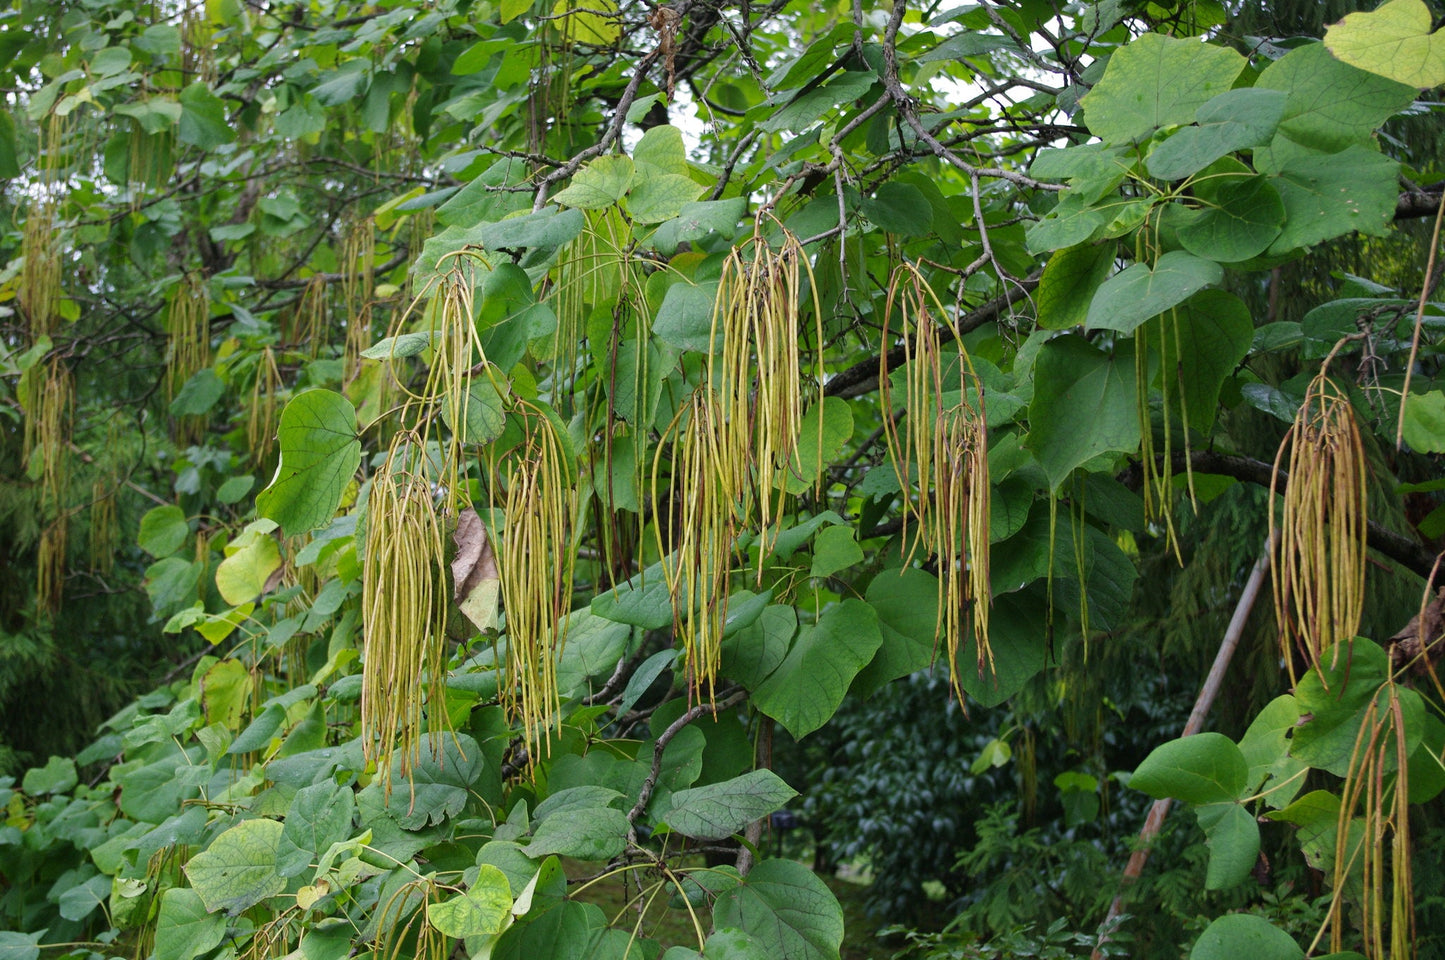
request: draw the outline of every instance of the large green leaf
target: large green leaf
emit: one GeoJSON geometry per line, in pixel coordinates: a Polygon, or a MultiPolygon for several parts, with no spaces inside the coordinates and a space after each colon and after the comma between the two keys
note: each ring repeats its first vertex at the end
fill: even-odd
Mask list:
{"type": "Polygon", "coordinates": [[[661,629],[673,623],[673,608],[663,564],[659,561],[610,590],[601,591],[594,596],[590,605],[591,611],[598,616],[618,623],[635,625],[650,630],[661,629]]]}
{"type": "Polygon", "coordinates": [[[721,674],[741,683],[750,690],[756,690],[785,659],[798,625],[796,610],[792,606],[772,605],[765,608],[756,622],[725,639],[721,646],[721,674]]]}
{"type": "Polygon", "coordinates": [[[759,863],[741,884],[720,894],[713,910],[715,928],[720,931],[731,928],[741,930],[751,938],[764,956],[777,960],[837,960],[844,932],[844,921],[841,908],[829,888],[808,868],[792,860],[774,859],[759,863]]]}
{"type": "Polygon", "coordinates": [[[39,942],[48,930],[42,929],[29,933],[23,933],[8,931],[0,931],[0,960],[38,960],[40,953],[39,942]]]}
{"type": "Polygon", "coordinates": [[[560,210],[553,205],[540,211],[506,219],[496,223],[482,225],[476,232],[476,242],[490,250],[519,250],[526,249],[553,250],[575,239],[586,226],[586,215],[578,209],[560,210]]]}
{"type": "Polygon", "coordinates": [[[628,197],[627,208],[635,222],[646,224],[660,223],[679,216],[686,206],[696,200],[707,188],[690,177],[682,174],[673,173],[648,176],[635,186],[628,197]]]}
{"type": "Polygon", "coordinates": [[[1154,148],[1146,159],[1146,167],[1152,176],[1166,180],[1177,180],[1197,173],[1216,160],[1234,152],[1266,143],[1273,135],[1285,111],[1286,95],[1279,90],[1242,88],[1225,91],[1201,106],[1196,113],[1197,125],[1182,128],[1154,148]]]}
{"type": "Polygon", "coordinates": [[[1105,329],[1129,334],[1145,321],[1184,301],[1201,289],[1222,280],[1224,271],[1218,264],[1183,251],[1170,251],[1159,258],[1155,264],[1136,263],[1105,281],[1095,293],[1088,310],[1086,324],[1089,329],[1105,329]]]}
{"type": "Polygon", "coordinates": [[[1445,391],[1437,390],[1426,393],[1413,393],[1405,400],[1404,439],[1418,453],[1445,453],[1445,391]]]}
{"type": "Polygon", "coordinates": [[[1099,350],[1081,336],[1068,335],[1045,342],[1039,353],[1034,367],[1035,393],[1029,408],[1030,429],[1026,442],[1055,491],[1075,468],[1102,453],[1135,451],[1140,441],[1133,356],[1119,344],[1112,354],[1099,350]]]}
{"type": "Polygon", "coordinates": [[[797,739],[820,728],[835,713],[855,675],[868,663],[883,641],[877,615],[870,605],[861,600],[848,598],[824,610],[817,623],[803,628],[783,661],[754,692],[753,703],[761,711],[777,720],[797,739]]]}
{"type": "Polygon", "coordinates": [[[138,545],[145,551],[158,559],[167,557],[179,550],[191,533],[185,513],[179,506],[165,505],[150,509],[141,518],[138,536],[138,545]]]}
{"type": "Polygon", "coordinates": [[[225,910],[235,915],[262,901],[283,891],[287,883],[277,870],[277,847],[284,828],[279,821],[261,818],[242,821],[218,835],[208,848],[187,862],[185,873],[209,912],[225,910]]]}
{"type": "Polygon", "coordinates": [[[937,578],[925,571],[912,567],[884,571],[872,577],[865,596],[877,614],[883,641],[874,657],[855,679],[851,690],[861,696],[869,696],[889,682],[928,667],[933,662],[937,649],[939,586],[937,578]]]}
{"type": "Polygon", "coordinates": [[[879,186],[873,196],[864,198],[861,206],[863,214],[873,223],[886,231],[904,236],[916,236],[928,233],[932,229],[933,213],[932,206],[922,192],[915,186],[895,181],[889,181],[879,186]]]}
{"type": "Polygon", "coordinates": [[[1249,877],[1258,859],[1260,840],[1258,824],[1254,816],[1244,805],[1234,802],[1207,803],[1194,810],[1205,835],[1210,854],[1206,878],[1206,889],[1219,890],[1235,886],[1249,877]]]}
{"type": "Polygon", "coordinates": [[[287,811],[285,825],[277,846],[277,870],[280,875],[287,878],[300,874],[321,857],[332,845],[350,838],[355,805],[352,788],[338,785],[333,779],[327,779],[301,789],[296,795],[287,811]]]}
{"type": "Polygon", "coordinates": [[[718,286],[716,282],[695,284],[683,278],[669,286],[654,318],[653,333],[662,342],[681,351],[711,351],[714,304],[718,286]]]}
{"type": "Polygon", "coordinates": [[[1367,139],[1384,121],[1409,105],[1417,95],[1414,88],[1358,69],[1333,57],[1322,43],[1309,43],[1295,49],[1266,67],[1255,84],[1255,88],[1283,90],[1287,97],[1286,109],[1279,125],[1279,134],[1301,144],[1323,150],[1335,151],[1367,139]]]}
{"type": "Polygon", "coordinates": [[[57,901],[57,906],[62,917],[68,920],[81,921],[92,914],[96,909],[107,902],[112,890],[112,878],[101,873],[73,886],[61,893],[57,901]]]}
{"type": "Polygon", "coordinates": [[[1094,204],[1093,200],[1071,191],[1064,194],[1049,215],[1028,227],[1026,237],[1028,250],[1033,254],[1082,244],[1089,240],[1107,224],[1109,217],[1104,209],[1094,204]]]}
{"type": "Polygon", "coordinates": [[[1306,954],[1291,937],[1259,916],[1242,913],[1232,913],[1216,918],[1202,934],[1189,954],[1191,960],[1238,960],[1244,956],[1252,960],[1302,960],[1306,954]]]}
{"type": "Polygon", "coordinates": [[[595,158],[581,168],[573,178],[569,186],[552,197],[556,202],[565,206],[590,210],[603,209],[621,201],[633,184],[634,164],[627,156],[609,155],[595,158]]]}
{"type": "Polygon", "coordinates": [[[1084,324],[1095,293],[1106,280],[1113,265],[1116,252],[1113,244],[1088,245],[1083,244],[1059,250],[1048,260],[1035,293],[1039,326],[1044,329],[1059,330],[1084,324]]]}
{"type": "Polygon", "coordinates": [[[1086,125],[1096,135],[1110,144],[1141,140],[1159,127],[1193,122],[1197,109],[1229,88],[1246,66],[1246,60],[1232,49],[1187,39],[1177,39],[1150,32],[1114,52],[1101,80],[1082,100],[1086,125]]]}
{"type": "Polygon", "coordinates": [[[1326,30],[1325,44],[1338,59],[1359,68],[1415,88],[1433,88],[1445,83],[1445,33],[1433,32],[1433,13],[1422,0],[1390,0],[1372,11],[1352,13],[1326,30]]]}
{"type": "Polygon", "coordinates": [[[817,483],[827,465],[839,456],[852,435],[854,424],[852,408],[846,401],[836,397],[826,397],[810,406],[800,424],[796,450],[782,484],[789,494],[802,494],[817,483]]]}
{"type": "Polygon", "coordinates": [[[78,775],[74,761],[69,758],[52,756],[43,767],[32,768],[25,773],[22,782],[22,790],[29,796],[36,797],[53,793],[66,793],[78,784],[78,775]]]}
{"type": "Polygon", "coordinates": [[[1169,381],[1172,400],[1182,396],[1188,424],[1206,434],[1214,423],[1221,387],[1248,353],[1253,340],[1254,326],[1247,306],[1236,295],[1220,290],[1204,290],[1192,296],[1169,315],[1160,318],[1159,324],[1164,330],[1162,376],[1169,381]]]}
{"type": "Polygon", "coordinates": [[[192,960],[205,954],[220,944],[225,935],[226,921],[222,914],[208,910],[200,895],[192,888],[176,887],[165,891],[162,896],[156,924],[154,960],[192,960]]]}
{"type": "Polygon", "coordinates": [[[233,142],[237,137],[237,132],[227,120],[224,102],[202,82],[196,81],[183,88],[179,98],[181,109],[177,136],[181,142],[207,150],[233,142]]]}
{"type": "Polygon", "coordinates": [[[558,900],[546,898],[501,935],[490,953],[493,960],[595,960],[595,946],[606,927],[606,918],[596,905],[576,900],[558,900]]]}
{"type": "Polygon", "coordinates": [[[983,707],[996,706],[1011,697],[1043,669],[1047,661],[1047,629],[1044,606],[1028,593],[1014,593],[994,599],[988,632],[993,661],[979,668],[976,642],[971,632],[965,637],[958,656],[959,680],[966,694],[983,707]]]}
{"type": "Polygon", "coordinates": [[[484,762],[482,751],[472,736],[460,733],[428,733],[423,735],[419,748],[420,759],[407,772],[403,767],[404,758],[399,754],[393,758],[392,780],[399,785],[409,781],[409,788],[394,789],[387,801],[387,810],[403,828],[413,830],[441,822],[444,818],[457,815],[466,804],[470,786],[480,777],[484,762]]]}
{"type": "Polygon", "coordinates": [[[427,919],[435,928],[446,936],[458,939],[499,933],[507,924],[513,902],[507,877],[496,867],[489,864],[480,864],[475,878],[465,893],[427,906],[427,919]]]}
{"type": "Polygon", "coordinates": [[[1398,163],[1365,146],[1355,145],[1333,155],[1304,155],[1287,160],[1272,179],[1283,202],[1286,216],[1283,229],[1269,249],[1271,254],[1282,254],[1356,231],[1374,235],[1384,235],[1393,218],[1396,205],[1398,163]]]}
{"type": "Polygon", "coordinates": [[[749,824],[779,809],[798,793],[770,770],[761,768],[724,782],[674,792],[671,799],[672,807],[662,818],[673,831],[701,840],[722,840],[740,831],[749,824]]]}
{"type": "Polygon", "coordinates": [[[1244,261],[1264,253],[1279,235],[1285,220],[1285,207],[1275,186],[1269,179],[1259,176],[1229,179],[1216,189],[1200,188],[1199,193],[1205,207],[1178,229],[1179,241],[1188,252],[1205,259],[1225,263],[1244,261]]]}
{"type": "Polygon", "coordinates": [[[1266,792],[1265,800],[1268,806],[1278,809],[1289,804],[1304,784],[1303,772],[1308,768],[1302,761],[1289,756],[1290,735],[1301,720],[1298,704],[1292,695],[1286,694],[1276,698],[1257,714],[1238,744],[1250,768],[1246,788],[1248,793],[1266,792]]]}
{"type": "MultiPolygon", "coordinates": [[[[1379,645],[1363,637],[1324,652],[1319,670],[1310,670],[1300,678],[1295,693],[1301,717],[1310,717],[1293,732],[1291,755],[1310,765],[1344,777],[1349,771],[1362,724],[1384,722],[1391,714],[1387,682],[1391,671],[1389,657],[1379,645]]],[[[1396,688],[1404,721],[1405,757],[1415,749],[1423,732],[1424,706],[1415,690],[1396,688]]],[[[1382,738],[1390,754],[1385,766],[1393,767],[1397,759],[1394,755],[1395,733],[1382,738]]]]}
{"type": "Polygon", "coordinates": [[[271,519],[253,522],[225,548],[226,555],[217,568],[215,574],[217,590],[228,604],[239,605],[254,600],[262,593],[272,574],[280,567],[282,562],[278,542],[270,535],[276,524],[271,519]]]}
{"type": "Polygon", "coordinates": [[[344,396],[329,390],[311,389],[295,395],[283,410],[279,427],[280,461],[271,484],[257,496],[257,509],[260,514],[278,522],[286,535],[293,536],[320,526],[334,516],[345,490],[360,464],[362,448],[357,437],[355,408],[344,396]]]}
{"type": "Polygon", "coordinates": [[[1167,742],[1154,749],[1135,771],[1129,782],[1130,787],[1147,793],[1157,799],[1169,797],[1195,804],[1207,804],[1233,802],[1241,797],[1247,785],[1249,767],[1238,746],[1222,734],[1205,732],[1167,742]]]}

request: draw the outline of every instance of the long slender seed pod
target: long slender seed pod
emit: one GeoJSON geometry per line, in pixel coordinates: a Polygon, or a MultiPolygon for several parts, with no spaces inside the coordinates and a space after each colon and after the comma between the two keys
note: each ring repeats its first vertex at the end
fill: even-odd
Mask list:
{"type": "Polygon", "coordinates": [[[1322,372],[1308,386],[1305,398],[1278,452],[1271,487],[1270,530],[1278,537],[1280,556],[1274,567],[1273,590],[1283,655],[1295,682],[1294,655],[1296,650],[1308,664],[1318,667],[1321,653],[1355,637],[1363,613],[1367,516],[1366,493],[1366,458],[1349,397],[1322,372]],[[1280,505],[1274,494],[1287,452],[1289,477],[1280,505]]]}
{"type": "Polygon", "coordinates": [[[527,434],[524,443],[491,464],[494,517],[499,507],[503,526],[497,564],[505,626],[503,705],[524,730],[529,756],[535,759],[549,739],[559,713],[556,664],[565,642],[575,566],[574,530],[577,508],[575,486],[564,445],[568,439],[544,409],[531,403],[518,402],[514,411],[527,434]]]}
{"type": "Polygon", "coordinates": [[[115,506],[118,493],[118,482],[113,476],[107,480],[96,479],[91,485],[90,520],[87,542],[89,570],[98,577],[108,577],[113,570],[115,554],[119,547],[119,523],[115,506]]]}
{"type": "Polygon", "coordinates": [[[32,201],[28,208],[22,232],[22,251],[23,261],[17,297],[21,313],[28,323],[32,342],[51,333],[59,316],[58,307],[61,291],[61,264],[54,202],[43,196],[32,201]]]}
{"type": "Polygon", "coordinates": [[[248,411],[246,427],[247,445],[254,463],[262,464],[268,461],[275,447],[279,422],[279,411],[277,395],[281,387],[281,379],[272,348],[268,345],[262,351],[258,359],[248,411]]]}
{"type": "Polygon", "coordinates": [[[918,527],[911,548],[914,554],[920,549],[937,558],[940,594],[936,632],[945,642],[955,693],[962,698],[957,654],[970,627],[976,648],[976,668],[981,678],[994,664],[988,637],[990,594],[988,558],[990,493],[983,386],[955,328],[951,362],[960,381],[957,396],[945,388],[948,371],[940,341],[939,323],[952,324],[952,316],[938,300],[920,272],[909,263],[894,270],[886,299],[883,332],[885,344],[895,328],[906,351],[903,372],[904,399],[898,413],[886,350],[881,352],[880,388],[883,401],[885,442],[905,496],[904,510],[905,536],[910,515],[918,527]]]}
{"type": "Polygon", "coordinates": [[[373,268],[375,260],[375,233],[374,218],[368,217],[355,223],[347,233],[342,250],[342,295],[346,308],[346,337],[344,349],[345,380],[349,383],[355,376],[361,362],[360,354],[371,345],[373,310],[375,287],[373,268]]]}
{"type": "MultiPolygon", "coordinates": [[[[709,390],[696,389],[674,420],[667,433],[675,438],[672,459],[672,508],[657,520],[659,536],[672,546],[672,561],[664,564],[664,573],[673,602],[674,631],[683,644],[685,672],[689,692],[711,700],[714,692],[727,604],[727,586],[737,529],[735,498],[720,467],[727,462],[727,430],[722,404],[709,390]]],[[[654,464],[654,491],[661,458],[661,446],[654,464]]]]}
{"type": "Polygon", "coordinates": [[[428,717],[423,708],[429,706],[432,725],[445,725],[445,591],[441,588],[444,557],[442,532],[431,481],[423,470],[423,448],[418,437],[411,433],[397,435],[383,466],[373,478],[367,506],[363,579],[363,619],[365,631],[361,712],[362,739],[367,758],[375,761],[382,780],[389,791],[393,755],[400,752],[404,773],[416,762],[428,717]]]}
{"type": "Polygon", "coordinates": [[[167,313],[167,327],[169,338],[167,365],[167,382],[168,396],[173,398],[190,377],[210,363],[210,302],[207,284],[198,274],[190,273],[181,280],[172,293],[167,313]]]}

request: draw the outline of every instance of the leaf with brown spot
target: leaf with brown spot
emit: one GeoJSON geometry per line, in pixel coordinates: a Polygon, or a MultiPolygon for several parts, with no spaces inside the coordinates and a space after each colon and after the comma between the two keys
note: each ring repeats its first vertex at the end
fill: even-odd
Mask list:
{"type": "Polygon", "coordinates": [[[499,578],[494,551],[485,527],[474,509],[469,508],[460,514],[453,538],[457,551],[451,565],[454,584],[454,601],[460,610],[477,629],[484,632],[494,628],[497,623],[499,592],[499,578]]]}

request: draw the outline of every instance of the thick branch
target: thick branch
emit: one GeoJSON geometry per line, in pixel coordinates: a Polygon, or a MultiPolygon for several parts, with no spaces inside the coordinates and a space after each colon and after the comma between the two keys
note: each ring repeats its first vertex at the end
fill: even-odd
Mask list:
{"type": "Polygon", "coordinates": [[[1407,190],[1399,195],[1394,215],[1395,220],[1423,218],[1436,215],[1441,205],[1442,191],[1445,191],[1445,184],[1437,184],[1426,188],[1407,190]]]}
{"type": "Polygon", "coordinates": [[[747,692],[740,688],[732,687],[723,691],[725,698],[714,703],[703,702],[695,705],[671,723],[657,738],[654,745],[654,754],[650,771],[641,787],[638,800],[626,817],[630,823],[635,823],[645,810],[654,792],[661,773],[663,755],[668,744],[689,724],[707,714],[716,712],[733,706],[745,699],[747,692]]]}
{"type": "MultiPolygon", "coordinates": [[[[1176,471],[1184,469],[1186,464],[1195,471],[1222,475],[1263,486],[1270,485],[1273,468],[1271,464],[1251,458],[1204,451],[1192,451],[1186,456],[1182,451],[1171,456],[1171,467],[1176,471]]],[[[1373,521],[1369,521],[1366,545],[1429,581],[1435,568],[1435,557],[1426,546],[1406,536],[1386,529],[1373,521]]],[[[1134,463],[1117,478],[1127,486],[1137,490],[1142,485],[1142,467],[1134,463]]],[[[1278,487],[1282,489],[1288,481],[1288,472],[1280,470],[1278,487]]]]}

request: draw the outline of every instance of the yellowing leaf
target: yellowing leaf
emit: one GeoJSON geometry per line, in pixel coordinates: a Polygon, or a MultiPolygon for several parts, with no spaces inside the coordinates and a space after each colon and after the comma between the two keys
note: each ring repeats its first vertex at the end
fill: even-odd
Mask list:
{"type": "Polygon", "coordinates": [[[551,12],[556,16],[565,16],[565,28],[572,41],[601,46],[611,45],[619,39],[621,32],[619,20],[615,13],[617,8],[613,0],[559,0],[551,12]],[[607,11],[607,16],[597,11],[607,11]]]}
{"type": "Polygon", "coordinates": [[[1356,67],[1416,88],[1432,88],[1445,83],[1445,33],[1431,33],[1432,19],[1430,10],[1422,0],[1391,0],[1373,11],[1352,13],[1326,31],[1325,45],[1339,60],[1356,67]]]}
{"type": "Polygon", "coordinates": [[[225,548],[227,555],[218,566],[216,573],[216,585],[222,597],[227,603],[238,605],[253,601],[264,592],[270,578],[281,566],[279,545],[269,534],[277,526],[273,520],[262,520],[251,523],[242,534],[225,548]]]}

